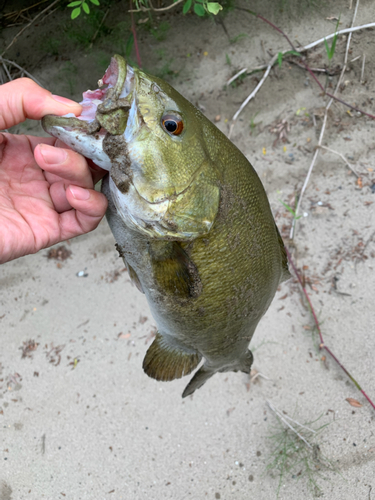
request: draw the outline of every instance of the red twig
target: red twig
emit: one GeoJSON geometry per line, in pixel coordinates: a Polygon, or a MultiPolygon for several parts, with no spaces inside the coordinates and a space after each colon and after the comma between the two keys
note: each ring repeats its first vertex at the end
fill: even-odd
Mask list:
{"type": "MultiPolygon", "coordinates": [[[[134,15],[132,11],[133,10],[130,10],[131,16],[131,30],[133,34],[134,42],[134,46],[136,54],[137,61],[139,68],[142,68],[141,58],[140,55],[137,38],[135,22],[134,21],[134,15]]],[[[130,0],[130,9],[132,9],[132,0],[130,0]]]]}
{"type": "Polygon", "coordinates": [[[346,374],[358,389],[368,401],[375,411],[375,405],[367,395],[356,380],[348,371],[337,358],[333,353],[325,344],[319,322],[309,296],[303,284],[301,277],[299,273],[288,249],[286,248],[288,259],[293,269],[308,303],[320,338],[320,342],[319,349],[325,349],[329,355],[333,358],[340,367],[346,374]]]}
{"type": "MultiPolygon", "coordinates": [[[[369,117],[375,120],[375,116],[364,111],[354,106],[353,106],[332,94],[326,91],[325,89],[316,76],[304,60],[301,57],[301,61],[305,68],[316,82],[323,92],[323,93],[329,97],[351,109],[369,117]]],[[[262,16],[248,9],[240,8],[236,8],[239,10],[243,10],[260,19],[264,22],[268,24],[285,38],[294,51],[298,52],[298,50],[291,41],[284,31],[275,25],[270,21],[262,16]]]]}

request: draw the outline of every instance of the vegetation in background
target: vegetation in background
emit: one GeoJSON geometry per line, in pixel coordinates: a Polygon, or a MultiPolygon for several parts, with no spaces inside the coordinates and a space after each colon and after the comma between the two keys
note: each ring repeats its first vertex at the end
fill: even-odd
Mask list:
{"type": "Polygon", "coordinates": [[[74,19],[78,17],[81,13],[81,11],[85,12],[86,14],[90,14],[90,8],[88,2],[88,1],[95,5],[95,6],[99,6],[100,5],[99,0],[75,0],[67,5],[68,7],[73,8],[73,9],[71,13],[71,19],[74,19]]]}
{"type": "Polygon", "coordinates": [[[272,426],[272,430],[268,438],[272,444],[271,451],[268,457],[267,471],[275,473],[279,479],[277,491],[277,497],[279,496],[280,490],[283,483],[286,479],[297,480],[301,480],[305,482],[310,492],[314,496],[322,496],[322,491],[318,483],[318,479],[327,479],[324,472],[328,471],[332,471],[336,472],[332,464],[322,453],[319,445],[317,441],[318,436],[328,424],[323,424],[317,427],[316,424],[322,417],[322,415],[310,422],[301,424],[287,416],[286,414],[282,415],[278,410],[271,408],[275,411],[276,423],[272,426]]]}

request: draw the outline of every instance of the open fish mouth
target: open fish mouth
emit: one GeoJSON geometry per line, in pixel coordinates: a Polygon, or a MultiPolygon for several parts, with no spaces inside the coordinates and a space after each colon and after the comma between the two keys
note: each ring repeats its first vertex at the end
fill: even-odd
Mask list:
{"type": "Polygon", "coordinates": [[[74,150],[91,159],[99,166],[104,169],[110,171],[111,167],[111,160],[105,152],[103,146],[103,141],[107,134],[114,135],[120,135],[124,133],[127,125],[135,83],[134,71],[121,56],[115,55],[106,71],[104,77],[98,81],[98,90],[89,90],[83,93],[83,99],[80,103],[83,109],[81,115],[77,116],[70,114],[62,116],[48,115],[41,120],[44,130],[55,137],[60,139],[74,150]]]}

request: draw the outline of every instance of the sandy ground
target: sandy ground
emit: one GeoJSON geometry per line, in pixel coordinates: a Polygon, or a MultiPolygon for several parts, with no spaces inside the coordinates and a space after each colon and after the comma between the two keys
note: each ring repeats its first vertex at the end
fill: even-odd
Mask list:
{"type": "MultiPolygon", "coordinates": [[[[278,470],[266,471],[277,445],[270,437],[277,422],[266,401],[303,424],[322,416],[315,426],[330,424],[313,439],[312,472],[322,492],[310,487],[303,462],[281,477],[279,499],[304,498],[321,495],[330,500],[375,499],[375,412],[340,369],[318,349],[319,342],[309,313],[301,299],[295,279],[283,284],[252,340],[255,380],[243,374],[217,374],[191,398],[180,399],[187,379],[162,384],[147,377],[142,370],[142,360],[156,328],[145,299],[131,284],[117,253],[105,220],[95,232],[65,243],[71,254],[65,261],[48,258],[48,249],[0,267],[0,500],[37,499],[174,499],[276,499],[280,477],[278,470]],[[337,472],[322,470],[323,456],[330,460],[337,472]],[[362,406],[351,406],[345,398],[355,398],[362,406]]],[[[278,224],[299,268],[304,272],[306,285],[322,325],[325,342],[375,401],[374,221],[374,122],[335,103],[330,110],[323,144],[345,155],[360,177],[359,182],[339,157],[328,152],[320,153],[305,196],[294,242],[287,241],[292,217],[279,200],[294,207],[294,197],[300,190],[317,144],[326,100],[305,71],[285,61],[281,68],[275,68],[236,124],[232,138],[255,166],[266,188],[278,224]],[[288,141],[278,140],[273,130],[285,119],[288,141]]],[[[189,16],[185,21],[172,15],[165,40],[159,41],[146,31],[140,31],[140,48],[145,67],[159,74],[167,68],[176,72],[164,75],[181,93],[201,107],[211,120],[220,115],[217,125],[227,134],[230,119],[260,78],[258,74],[247,77],[235,88],[223,86],[229,77],[243,67],[253,68],[271,59],[269,54],[288,48],[285,40],[264,23],[235,10],[224,21],[230,38],[246,32],[247,36],[230,43],[221,25],[189,16]]],[[[42,47],[37,26],[15,44],[8,56],[27,67],[28,57],[35,76],[52,91],[79,99],[82,90],[94,87],[114,50],[110,37],[99,39],[93,49],[71,53],[71,73],[65,56],[55,56],[42,47]]],[[[353,14],[348,1],[335,0],[320,8],[280,13],[270,3],[253,2],[251,7],[282,26],[294,42],[304,45],[335,31],[335,21],[327,18],[340,17],[340,29],[350,25],[353,14]]],[[[348,69],[338,96],[374,114],[375,41],[373,31],[365,30],[353,35],[348,69]],[[367,57],[361,84],[363,54],[367,57]]],[[[361,1],[355,25],[375,22],[375,7],[372,1],[361,1]]],[[[309,65],[318,69],[328,65],[323,45],[309,53],[309,65]]],[[[347,40],[339,38],[332,66],[342,65],[347,40]]],[[[121,3],[118,11],[109,13],[106,23],[109,27],[122,20],[121,3]]],[[[18,28],[2,32],[2,44],[8,43],[18,28]]],[[[321,83],[335,86],[338,77],[319,76],[321,83]]],[[[25,123],[16,132],[41,131],[33,124],[25,123]]],[[[58,26],[62,13],[49,17],[58,26]]]]}

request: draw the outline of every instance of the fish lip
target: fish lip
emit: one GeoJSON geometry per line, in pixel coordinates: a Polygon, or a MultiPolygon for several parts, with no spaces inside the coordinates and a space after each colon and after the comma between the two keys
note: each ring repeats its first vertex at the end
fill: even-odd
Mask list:
{"type": "Polygon", "coordinates": [[[44,130],[54,136],[56,127],[61,127],[67,131],[77,132],[90,135],[100,132],[102,135],[108,132],[100,123],[100,117],[116,109],[123,108],[130,108],[130,101],[134,88],[134,72],[122,56],[116,54],[111,58],[111,62],[104,75],[98,82],[98,89],[93,91],[89,90],[83,93],[83,101],[80,102],[83,108],[81,115],[76,116],[69,114],[64,116],[48,115],[42,118],[42,125],[44,130]]]}

